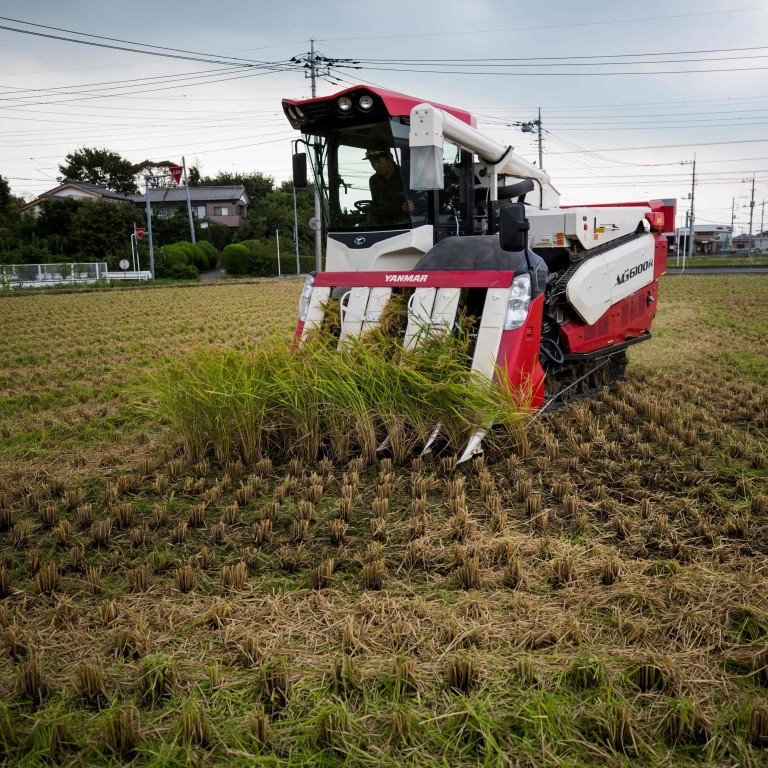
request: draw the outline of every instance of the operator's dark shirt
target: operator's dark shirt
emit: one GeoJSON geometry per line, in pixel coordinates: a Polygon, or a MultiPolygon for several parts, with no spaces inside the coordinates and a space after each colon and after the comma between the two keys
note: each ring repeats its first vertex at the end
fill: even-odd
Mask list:
{"type": "Polygon", "coordinates": [[[404,208],[407,199],[403,189],[399,166],[395,165],[394,171],[388,179],[378,174],[374,174],[370,177],[369,182],[373,206],[372,217],[374,224],[393,224],[410,223],[410,218],[407,208],[404,208]]]}

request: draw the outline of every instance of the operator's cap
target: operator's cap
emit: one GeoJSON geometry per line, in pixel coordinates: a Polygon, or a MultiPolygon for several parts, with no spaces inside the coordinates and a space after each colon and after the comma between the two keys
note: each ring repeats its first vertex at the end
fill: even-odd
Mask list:
{"type": "Polygon", "coordinates": [[[364,159],[373,160],[383,156],[391,157],[392,155],[390,149],[368,149],[366,151],[364,159]]]}

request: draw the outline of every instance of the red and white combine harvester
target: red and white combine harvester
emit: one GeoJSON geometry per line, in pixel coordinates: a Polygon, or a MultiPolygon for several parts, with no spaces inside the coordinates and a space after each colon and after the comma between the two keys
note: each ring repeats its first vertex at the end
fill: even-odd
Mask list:
{"type": "MultiPolygon", "coordinates": [[[[331,96],[306,100],[283,99],[283,108],[292,126],[303,133],[294,156],[294,183],[306,183],[306,162],[309,157],[320,196],[325,242],[325,270],[309,277],[302,293],[297,339],[322,323],[330,299],[341,299],[340,342],[377,326],[387,303],[396,295],[408,294],[408,312],[402,340],[406,347],[417,345],[425,330],[451,332],[461,314],[475,317],[471,370],[489,378],[503,378],[527,407],[540,410],[599,390],[625,375],[627,347],[650,338],[661,276],[666,270],[667,240],[664,234],[674,228],[675,200],[562,207],[548,174],[477,130],[475,118],[467,112],[376,88],[354,87],[331,96]]],[[[459,459],[464,461],[479,451],[483,433],[477,432],[459,459]]]]}

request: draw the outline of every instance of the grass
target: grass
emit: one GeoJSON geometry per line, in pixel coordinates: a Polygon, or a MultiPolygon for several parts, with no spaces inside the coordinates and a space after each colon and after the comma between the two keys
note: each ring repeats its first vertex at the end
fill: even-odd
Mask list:
{"type": "MultiPolygon", "coordinates": [[[[220,428],[208,413],[205,431],[161,414],[145,388],[147,373],[190,394],[191,373],[230,371],[273,354],[275,332],[289,338],[300,282],[0,298],[7,354],[0,382],[6,405],[0,412],[0,747],[8,765],[413,765],[645,766],[765,765],[768,730],[766,549],[768,506],[766,335],[768,277],[683,277],[663,280],[654,340],[632,348],[627,380],[611,392],[535,421],[503,452],[501,442],[468,467],[437,459],[395,462],[341,450],[353,405],[307,418],[334,383],[329,366],[317,386],[296,392],[305,414],[264,437],[243,419],[238,430],[220,428]],[[301,424],[336,430],[335,452],[293,450],[301,424]]],[[[197,391],[205,407],[239,396],[219,381],[197,391]]],[[[268,376],[248,380],[255,400],[261,381],[285,408],[268,376]]]]}

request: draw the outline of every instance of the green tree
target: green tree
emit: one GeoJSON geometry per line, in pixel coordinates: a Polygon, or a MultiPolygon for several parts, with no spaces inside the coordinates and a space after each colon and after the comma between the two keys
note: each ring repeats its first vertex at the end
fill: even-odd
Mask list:
{"type": "Polygon", "coordinates": [[[188,170],[188,183],[190,187],[202,186],[201,181],[202,178],[200,172],[199,168],[196,166],[191,166],[188,170]]]}
{"type": "Polygon", "coordinates": [[[33,220],[35,236],[46,242],[51,255],[60,258],[72,258],[77,254],[71,240],[71,235],[73,218],[83,205],[87,205],[89,201],[71,197],[42,201],[39,215],[33,220]]]}
{"type": "Polygon", "coordinates": [[[115,192],[126,195],[134,194],[138,192],[134,176],[135,172],[134,165],[117,153],[103,148],[93,148],[83,147],[65,156],[65,163],[59,166],[59,170],[62,175],[61,181],[68,179],[101,185],[115,192]]]}
{"type": "Polygon", "coordinates": [[[111,266],[116,264],[120,257],[130,254],[130,236],[133,230],[133,222],[143,226],[143,215],[132,205],[103,201],[85,202],[72,218],[71,239],[80,254],[89,260],[107,260],[111,266]]]}
{"type": "MultiPolygon", "coordinates": [[[[157,215],[157,209],[153,209],[153,235],[160,246],[190,239],[189,219],[187,207],[184,205],[176,207],[172,216],[166,219],[160,219],[157,215]]],[[[195,240],[201,239],[203,232],[197,218],[193,215],[193,223],[195,230],[195,240]]]]}
{"type": "Polygon", "coordinates": [[[161,161],[153,161],[148,159],[133,165],[133,171],[135,175],[135,184],[141,190],[145,190],[145,181],[144,176],[147,175],[158,177],[150,180],[150,187],[159,188],[163,188],[175,186],[175,182],[172,177],[168,173],[168,169],[173,166],[180,166],[178,162],[169,160],[161,161]]]}
{"type": "MultiPolygon", "coordinates": [[[[242,185],[249,198],[251,207],[258,200],[266,195],[274,189],[274,178],[257,171],[247,173],[236,173],[220,172],[215,176],[211,177],[205,176],[200,179],[198,186],[227,186],[242,185]]],[[[190,175],[190,186],[194,185],[190,175]]]]}
{"type": "Polygon", "coordinates": [[[11,196],[9,182],[0,175],[0,214],[5,213],[10,202],[11,196]]]}
{"type": "Polygon", "coordinates": [[[211,241],[217,250],[221,252],[225,246],[232,242],[232,235],[230,229],[224,224],[210,224],[208,228],[203,230],[207,239],[211,241]]]}
{"type": "Polygon", "coordinates": [[[8,264],[13,263],[26,263],[23,252],[22,221],[20,209],[25,201],[11,194],[3,209],[0,209],[0,262],[8,264]]]}

